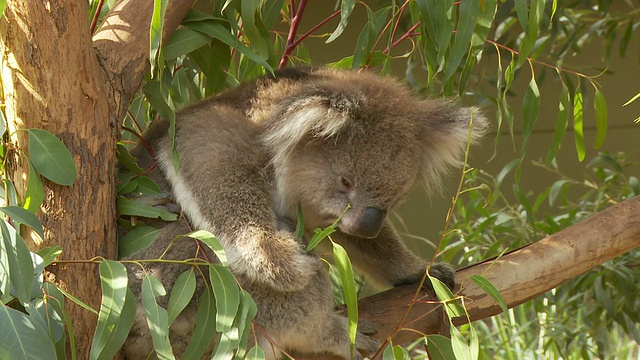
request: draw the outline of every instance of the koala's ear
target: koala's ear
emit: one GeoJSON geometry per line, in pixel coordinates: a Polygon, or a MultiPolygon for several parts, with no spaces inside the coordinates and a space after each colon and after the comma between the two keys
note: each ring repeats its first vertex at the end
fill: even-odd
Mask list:
{"type": "Polygon", "coordinates": [[[337,135],[357,110],[359,106],[359,101],[345,96],[337,95],[322,95],[310,95],[295,99],[288,104],[284,104],[276,116],[268,121],[262,140],[269,148],[274,149],[279,153],[285,153],[291,150],[307,135],[320,138],[337,135]]]}
{"type": "Polygon", "coordinates": [[[427,117],[424,128],[426,132],[425,137],[429,141],[423,142],[423,178],[427,188],[438,187],[443,176],[451,166],[459,166],[463,159],[468,142],[475,143],[486,133],[488,125],[487,120],[479,109],[475,107],[458,107],[450,103],[429,104],[425,113],[427,117]]]}

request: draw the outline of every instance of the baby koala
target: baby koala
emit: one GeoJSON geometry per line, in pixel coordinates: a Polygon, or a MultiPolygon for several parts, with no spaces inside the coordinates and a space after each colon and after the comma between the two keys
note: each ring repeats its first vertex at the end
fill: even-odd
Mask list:
{"type": "MultiPolygon", "coordinates": [[[[264,77],[195,104],[179,112],[176,118],[175,150],[180,158],[177,170],[172,159],[172,140],[168,134],[168,121],[156,121],[144,137],[155,153],[155,158],[141,147],[136,154],[142,167],[148,168],[157,162],[159,166],[149,174],[171,194],[194,229],[208,230],[220,239],[227,255],[229,268],[241,286],[251,294],[259,309],[254,322],[263,332],[257,333],[257,340],[269,359],[279,358],[282,349],[303,353],[327,352],[347,359],[351,358],[347,319],[334,312],[333,291],[325,268],[318,256],[305,252],[305,243],[294,236],[292,222],[301,208],[306,233],[331,225],[349,207],[331,238],[346,249],[354,266],[367,280],[382,288],[419,282],[428,264],[410,252],[400,239],[387,217],[415,185],[422,184],[428,189],[436,189],[447,169],[460,163],[468,141],[476,141],[484,131],[486,120],[476,109],[458,107],[448,101],[419,99],[395,79],[372,74],[322,68],[283,69],[271,77],[264,77]]],[[[145,358],[153,348],[142,310],[125,345],[125,354],[129,359],[145,358]]],[[[196,309],[193,303],[186,308],[172,327],[171,339],[175,353],[181,355],[189,341],[196,309]]],[[[158,257],[176,234],[190,232],[185,219],[168,225],[154,244],[134,256],[139,259],[158,257]]],[[[168,291],[182,270],[159,263],[148,263],[147,270],[157,276],[168,291]]],[[[172,246],[165,259],[189,259],[198,251],[195,242],[181,241],[172,246]]],[[[356,339],[357,359],[378,349],[378,341],[360,332],[356,339]]],[[[432,274],[452,288],[454,271],[446,265],[431,266],[432,274]]],[[[139,295],[140,279],[134,272],[130,280],[135,293],[139,295]]]]}

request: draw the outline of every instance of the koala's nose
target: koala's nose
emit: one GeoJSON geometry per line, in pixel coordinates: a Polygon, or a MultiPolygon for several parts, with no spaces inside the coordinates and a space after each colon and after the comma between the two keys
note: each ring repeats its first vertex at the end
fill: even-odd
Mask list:
{"type": "Polygon", "coordinates": [[[357,225],[353,235],[355,235],[366,238],[375,238],[379,233],[383,226],[386,215],[386,211],[378,208],[372,207],[368,207],[363,210],[358,218],[357,225]]]}

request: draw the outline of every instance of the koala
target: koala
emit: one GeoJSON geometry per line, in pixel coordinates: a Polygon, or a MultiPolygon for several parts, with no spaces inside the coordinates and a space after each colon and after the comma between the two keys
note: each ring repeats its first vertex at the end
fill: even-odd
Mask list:
{"type": "MultiPolygon", "coordinates": [[[[176,117],[175,149],[179,157],[179,167],[174,166],[167,121],[156,121],[144,136],[153,154],[141,147],[133,151],[142,167],[154,169],[149,173],[180,207],[184,218],[165,227],[154,244],[134,256],[139,259],[159,257],[174,236],[195,229],[208,230],[220,239],[227,255],[229,268],[243,288],[251,294],[259,309],[254,322],[269,336],[255,335],[270,360],[280,358],[282,349],[299,353],[327,352],[347,359],[351,357],[346,318],[335,313],[332,289],[325,267],[317,255],[305,252],[305,240],[296,238],[294,231],[298,208],[302,210],[305,233],[329,226],[344,213],[332,238],[347,250],[355,269],[379,288],[418,283],[429,263],[407,250],[387,216],[418,183],[434,191],[449,167],[459,164],[469,139],[475,142],[484,132],[486,120],[476,109],[459,107],[446,100],[421,100],[395,79],[371,74],[324,68],[302,68],[282,70],[195,104],[179,112],[176,117]]],[[[146,358],[152,348],[143,313],[139,311],[135,324],[125,345],[125,356],[130,359],[146,358]]],[[[170,337],[175,351],[178,355],[186,348],[195,316],[195,305],[191,303],[174,323],[170,337]]],[[[166,264],[149,263],[146,270],[156,275],[169,291],[176,278],[184,269],[175,269],[166,264]]],[[[356,359],[376,351],[379,345],[364,329],[356,337],[356,359]]],[[[171,247],[165,258],[183,259],[192,258],[199,248],[195,242],[185,241],[171,247]]],[[[430,272],[450,287],[454,286],[454,272],[448,265],[433,265],[430,272]]],[[[138,296],[141,271],[130,268],[130,283],[138,296]]]]}

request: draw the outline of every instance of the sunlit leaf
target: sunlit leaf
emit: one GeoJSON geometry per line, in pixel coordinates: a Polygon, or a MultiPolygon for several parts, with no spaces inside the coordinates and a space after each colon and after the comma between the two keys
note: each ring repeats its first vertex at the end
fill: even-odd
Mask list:
{"type": "Polygon", "coordinates": [[[200,230],[189,233],[185,236],[187,236],[201,241],[211,249],[215,254],[219,261],[222,265],[227,266],[228,262],[227,257],[222,244],[218,238],[214,235],[208,231],[204,230],[200,230]]]}
{"type": "Polygon", "coordinates": [[[234,276],[227,268],[217,264],[210,264],[209,269],[210,280],[213,290],[215,299],[216,311],[216,331],[221,332],[229,330],[232,326],[239,307],[240,295],[238,286],[234,276]]]}
{"type": "Polygon", "coordinates": [[[31,298],[31,285],[34,274],[34,267],[30,253],[24,241],[16,231],[14,227],[9,224],[4,220],[0,220],[0,232],[2,244],[0,247],[0,253],[6,257],[8,264],[8,269],[5,269],[9,275],[11,283],[11,293],[23,303],[27,303],[31,298]]]}
{"type": "Polygon", "coordinates": [[[162,32],[164,24],[165,12],[168,2],[168,0],[154,0],[154,5],[149,34],[150,38],[150,54],[149,58],[151,66],[151,73],[156,74],[156,69],[159,65],[160,52],[162,41],[162,32]]]}
{"type": "Polygon", "coordinates": [[[50,359],[52,355],[55,356],[55,349],[51,340],[42,325],[32,317],[25,314],[0,303],[0,358],[5,359],[17,360],[22,359],[28,360],[33,359],[50,359]]]}
{"type": "Polygon", "coordinates": [[[159,359],[175,359],[169,339],[169,324],[167,311],[158,304],[154,298],[166,295],[166,291],[158,279],[152,275],[146,275],[142,282],[142,288],[141,295],[142,301],[145,311],[154,349],[159,359]]]}
{"type": "Polygon", "coordinates": [[[41,223],[39,219],[36,215],[29,211],[17,206],[7,206],[5,207],[0,207],[0,211],[10,217],[15,222],[23,224],[28,226],[35,230],[44,240],[44,231],[41,223]]]}
{"type": "Polygon", "coordinates": [[[127,296],[130,291],[127,286],[128,281],[126,268],[119,262],[109,260],[105,260],[101,262],[99,269],[102,292],[102,297],[100,311],[98,317],[98,323],[94,335],[90,353],[90,359],[111,359],[117,352],[123,343],[135,317],[135,302],[131,297],[127,303],[127,296]],[[114,338],[114,329],[120,329],[120,333],[125,330],[125,337],[114,338]]]}
{"type": "Polygon", "coordinates": [[[355,344],[357,332],[358,320],[358,305],[357,292],[351,262],[344,248],[340,245],[334,242],[331,242],[333,247],[333,258],[341,277],[343,288],[343,294],[347,311],[347,315],[349,323],[348,330],[351,346],[351,355],[354,356],[355,352],[355,344]]]}

